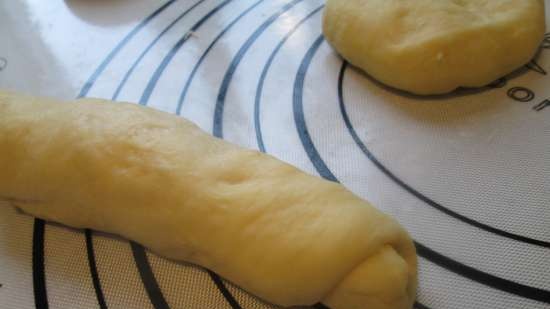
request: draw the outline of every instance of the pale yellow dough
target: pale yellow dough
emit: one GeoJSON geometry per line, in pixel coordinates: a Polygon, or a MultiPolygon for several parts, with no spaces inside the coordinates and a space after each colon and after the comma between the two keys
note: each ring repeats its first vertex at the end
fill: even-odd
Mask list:
{"type": "Polygon", "coordinates": [[[133,104],[86,99],[65,103],[39,98],[17,96],[0,92],[0,197],[32,215],[78,228],[88,228],[117,234],[140,243],[163,256],[204,266],[269,302],[285,306],[306,305],[322,302],[334,309],[409,309],[413,303],[416,287],[416,258],[414,245],[406,232],[398,223],[340,185],[307,174],[268,155],[238,147],[206,134],[186,119],[133,104]]]}
{"type": "Polygon", "coordinates": [[[327,0],[324,14],[323,31],[328,42],[347,60],[384,84],[416,94],[439,94],[449,92],[459,87],[480,87],[488,84],[524,65],[535,55],[543,38],[545,29],[544,0],[327,0]]]}

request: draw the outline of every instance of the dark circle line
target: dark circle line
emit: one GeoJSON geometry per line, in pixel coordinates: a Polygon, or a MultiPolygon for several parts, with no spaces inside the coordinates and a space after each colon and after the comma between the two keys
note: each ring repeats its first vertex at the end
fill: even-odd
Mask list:
{"type": "Polygon", "coordinates": [[[317,13],[326,5],[322,4],[297,23],[283,38],[278,44],[272,52],[269,57],[262,71],[257,87],[255,96],[254,111],[254,122],[257,142],[260,151],[265,153],[266,151],[263,139],[263,136],[261,128],[260,113],[260,103],[262,96],[263,89],[265,81],[267,74],[270,69],[273,62],[279,52],[289,38],[298,30],[300,26],[317,13]]]}
{"type": "MultiPolygon", "coordinates": [[[[32,258],[33,280],[33,289],[34,293],[35,307],[41,309],[49,309],[46,287],[46,280],[44,258],[44,245],[45,221],[37,218],[34,221],[33,231],[32,258]]],[[[77,97],[84,97],[107,66],[124,46],[142,29],[155,17],[176,1],[174,0],[169,0],[144,19],[135,27],[121,40],[96,69],[84,84],[77,97]]],[[[94,283],[95,293],[98,300],[98,304],[104,304],[105,302],[100,285],[94,283]]],[[[96,262],[89,260],[90,270],[92,281],[99,283],[99,279],[96,268],[91,266],[96,262]]],[[[93,250],[91,239],[91,233],[86,234],[86,247],[89,258],[94,256],[90,254],[93,250]]]]}
{"type": "Polygon", "coordinates": [[[145,250],[141,245],[136,243],[137,242],[130,241],[131,249],[135,263],[139,271],[140,277],[151,303],[155,309],[168,309],[170,308],[159,286],[148,260],[145,250]]]}
{"type": "MultiPolygon", "coordinates": [[[[254,116],[255,120],[256,136],[259,148],[261,152],[266,153],[266,150],[264,146],[260,118],[260,108],[263,89],[265,83],[265,79],[275,58],[288,39],[295,33],[302,24],[321,10],[326,5],[321,5],[310,13],[296,24],[281,40],[271,54],[264,66],[257,87],[255,98],[254,116]]],[[[318,303],[313,306],[314,309],[331,309],[322,303],[318,303]]],[[[416,301],[414,305],[416,309],[430,309],[430,308],[416,301]]]]}
{"type": "Polygon", "coordinates": [[[169,0],[142,21],[134,28],[121,40],[96,69],[88,79],[82,87],[80,92],[77,97],[85,97],[98,78],[114,58],[127,43],[141,30],[153,19],[163,11],[175,2],[175,0],[169,0]]]}
{"type": "Polygon", "coordinates": [[[45,273],[44,250],[45,228],[45,221],[37,218],[34,220],[33,233],[32,258],[33,278],[33,286],[35,306],[38,309],[48,309],[49,307],[47,295],[45,273]]]}
{"type": "Polygon", "coordinates": [[[125,85],[130,76],[134,71],[139,64],[148,53],[165,34],[182,19],[189,13],[198,6],[206,0],[199,0],[197,2],[182,13],[173,21],[160,32],[154,40],[152,40],[142,53],[138,57],[134,62],[130,68],[125,74],[122,80],[115,91],[112,97],[112,100],[116,100],[118,97],[122,89],[125,85]]]}
{"type": "Polygon", "coordinates": [[[296,76],[293,91],[293,111],[296,128],[304,149],[315,168],[322,177],[330,181],[339,182],[338,180],[332,172],[326,165],[315,147],[305,124],[305,119],[302,101],[302,95],[306,74],[312,59],[319,48],[324,41],[323,35],[320,35],[314,42],[305,55],[301,63],[296,76]]]}
{"type": "Polygon", "coordinates": [[[416,301],[413,306],[415,307],[413,308],[420,309],[429,309],[431,308],[423,304],[418,302],[419,301],[416,301]]]}
{"type": "Polygon", "coordinates": [[[101,286],[95,255],[95,251],[93,245],[92,233],[94,233],[89,229],[85,229],[85,236],[87,252],[88,264],[89,264],[90,272],[92,275],[92,281],[96,295],[96,296],[100,309],[108,309],[105,299],[101,286]]]}
{"type": "Polygon", "coordinates": [[[242,46],[232,60],[225,74],[219,90],[214,112],[213,121],[213,135],[220,138],[223,138],[223,114],[226,96],[234,74],[238,66],[245,55],[250,48],[266,29],[282,15],[303,0],[293,0],[285,5],[258,27],[242,46]]]}
{"type": "Polygon", "coordinates": [[[548,303],[550,304],[550,291],[536,288],[498,277],[466,265],[443,255],[415,241],[415,245],[417,250],[417,254],[440,266],[471,280],[493,288],[499,290],[522,297],[541,302],[548,303]]]}
{"type": "MultiPolygon", "coordinates": [[[[536,288],[498,277],[466,265],[443,255],[415,241],[418,255],[450,271],[469,279],[493,288],[502,291],[522,297],[546,303],[550,303],[550,292],[542,289],[536,288]]],[[[294,117],[297,130],[303,145],[304,149],[320,175],[324,178],[331,181],[339,182],[323,160],[314,145],[308,131],[303,110],[303,89],[306,75],[312,60],[324,39],[321,34],[308,50],[303,59],[296,75],[293,99],[294,117]]]]}
{"type": "Polygon", "coordinates": [[[193,68],[187,80],[178,100],[176,111],[176,115],[180,115],[187,93],[194,78],[200,66],[214,46],[221,38],[227,32],[240,20],[252,10],[265,0],[259,0],[249,7],[234,19],[224,28],[210,44],[203,53],[193,68]]]}
{"type": "MultiPolygon", "coordinates": [[[[151,302],[156,309],[168,309],[169,307],[156,279],[153,272],[144,248],[135,242],[131,242],[131,248],[134,256],[134,260],[138,269],[140,276],[151,302]]],[[[187,33],[183,35],[171,49],[154,72],[147,85],[139,101],[140,105],[147,105],[151,95],[159,80],[175,55],[190,37],[189,33],[195,32],[220,10],[233,0],[226,0],[215,7],[194,24],[187,33]]],[[[226,287],[222,280],[214,272],[208,272],[211,278],[222,295],[233,309],[240,309],[238,302],[226,287]]]]}
{"type": "Polygon", "coordinates": [[[207,272],[211,279],[227,302],[228,302],[232,309],[243,309],[225,285],[223,281],[217,274],[212,271],[208,269],[206,269],[207,272]]]}
{"type": "Polygon", "coordinates": [[[162,75],[174,57],[187,40],[191,37],[191,33],[195,32],[207,21],[215,14],[225,6],[234,0],[225,0],[205,15],[197,22],[191,27],[189,31],[180,38],[163,59],[161,63],[157,68],[150,79],[139,101],[140,105],[147,105],[151,95],[159,80],[162,75]]]}
{"type": "Polygon", "coordinates": [[[534,239],[505,231],[480,222],[460,214],[434,201],[413,188],[398,177],[376,158],[374,155],[361,140],[352,124],[347,112],[343,95],[343,80],[348,63],[344,61],[340,70],[338,81],[338,96],[340,111],[347,129],[354,141],[367,158],[384,174],[397,184],[415,197],[432,207],[458,220],[480,229],[503,237],[530,244],[540,246],[546,248],[550,248],[550,242],[534,239]]]}

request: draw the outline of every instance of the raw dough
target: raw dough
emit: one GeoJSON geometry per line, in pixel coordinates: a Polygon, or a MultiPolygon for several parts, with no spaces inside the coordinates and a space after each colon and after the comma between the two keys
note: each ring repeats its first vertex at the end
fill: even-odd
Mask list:
{"type": "Polygon", "coordinates": [[[121,235],[137,242],[166,257],[192,262],[211,269],[250,292],[270,302],[281,305],[307,305],[322,302],[334,309],[409,309],[415,297],[416,283],[416,258],[414,245],[406,232],[398,223],[340,185],[307,174],[268,155],[238,147],[208,135],[187,120],[137,105],[85,99],[70,103],[0,93],[0,197],[32,215],[78,228],[89,228],[121,235]]]}
{"type": "Polygon", "coordinates": [[[535,54],[543,38],[545,29],[544,0],[327,0],[322,30],[329,43],[348,61],[387,85],[417,94],[439,94],[449,92],[459,87],[482,87],[526,64],[535,54]]]}

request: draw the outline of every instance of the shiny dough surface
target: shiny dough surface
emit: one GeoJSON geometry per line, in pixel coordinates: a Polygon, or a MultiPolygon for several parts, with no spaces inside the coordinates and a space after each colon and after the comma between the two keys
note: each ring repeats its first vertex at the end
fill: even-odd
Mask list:
{"type": "Polygon", "coordinates": [[[480,87],[489,84],[529,62],[535,55],[543,38],[545,29],[544,0],[328,0],[324,11],[323,32],[328,42],[350,63],[362,69],[379,81],[391,87],[422,95],[447,93],[459,87],[480,87]]]}
{"type": "Polygon", "coordinates": [[[322,302],[334,309],[409,309],[414,301],[416,286],[416,258],[414,246],[407,233],[398,223],[340,185],[307,174],[268,155],[238,147],[207,134],[185,119],[138,105],[91,99],[63,102],[0,92],[0,197],[34,216],[78,228],[88,228],[113,233],[135,241],[168,258],[191,262],[210,269],[266,301],[284,306],[312,304],[322,302]]]}

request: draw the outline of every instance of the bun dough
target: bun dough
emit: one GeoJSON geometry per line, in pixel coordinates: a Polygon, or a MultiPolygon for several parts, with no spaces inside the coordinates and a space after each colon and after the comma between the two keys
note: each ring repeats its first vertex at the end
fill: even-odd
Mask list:
{"type": "Polygon", "coordinates": [[[0,93],[0,197],[32,215],[78,228],[88,228],[113,233],[135,241],[168,258],[191,262],[209,268],[248,291],[272,303],[285,306],[324,303],[334,309],[409,309],[415,297],[416,283],[416,258],[414,245],[406,232],[398,223],[340,185],[307,174],[266,154],[244,149],[208,135],[190,122],[176,116],[131,104],[88,99],[67,103],[0,93]]]}
{"type": "Polygon", "coordinates": [[[447,93],[459,87],[479,87],[484,86],[513,71],[530,61],[537,51],[545,32],[544,0],[327,0],[323,23],[323,32],[328,42],[348,61],[389,86],[422,95],[447,93]]]}

